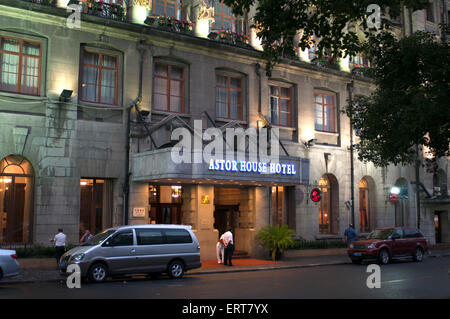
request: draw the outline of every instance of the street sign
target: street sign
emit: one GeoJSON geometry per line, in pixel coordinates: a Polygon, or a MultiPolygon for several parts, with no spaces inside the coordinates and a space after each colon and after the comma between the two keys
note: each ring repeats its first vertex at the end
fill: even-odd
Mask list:
{"type": "Polygon", "coordinates": [[[315,188],[311,190],[310,197],[313,202],[319,202],[321,199],[321,192],[319,188],[315,188]]]}

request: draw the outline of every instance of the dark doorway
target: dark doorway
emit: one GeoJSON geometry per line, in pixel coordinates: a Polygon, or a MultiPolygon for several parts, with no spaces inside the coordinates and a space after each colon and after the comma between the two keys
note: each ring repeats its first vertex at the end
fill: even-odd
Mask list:
{"type": "Polygon", "coordinates": [[[214,228],[218,230],[219,238],[222,234],[231,229],[235,240],[235,231],[234,231],[237,226],[238,219],[239,215],[239,205],[216,205],[214,213],[214,228]]]}
{"type": "Polygon", "coordinates": [[[11,243],[19,243],[23,242],[23,230],[24,212],[25,194],[25,190],[26,184],[20,183],[15,183],[15,179],[13,176],[11,186],[5,190],[4,205],[6,213],[6,225],[4,241],[11,243]]]}
{"type": "Polygon", "coordinates": [[[182,213],[181,204],[151,204],[150,215],[151,223],[160,224],[182,224],[182,217],[183,219],[182,213]]]}
{"type": "Polygon", "coordinates": [[[435,242],[437,243],[441,243],[442,241],[441,221],[441,212],[435,212],[434,216],[435,230],[435,242]]]}

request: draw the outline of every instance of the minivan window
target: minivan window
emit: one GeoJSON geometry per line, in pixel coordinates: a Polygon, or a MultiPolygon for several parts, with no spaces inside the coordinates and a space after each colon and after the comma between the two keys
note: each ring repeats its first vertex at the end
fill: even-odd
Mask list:
{"type": "Polygon", "coordinates": [[[86,242],[81,245],[83,246],[93,246],[101,244],[106,239],[112,234],[116,231],[114,230],[106,230],[96,235],[86,242]]]}
{"type": "Polygon", "coordinates": [[[154,229],[136,229],[137,237],[137,241],[138,245],[151,245],[164,244],[164,239],[163,235],[162,230],[154,229]]]}
{"type": "Polygon", "coordinates": [[[116,234],[109,242],[109,245],[107,246],[132,246],[133,244],[133,232],[131,231],[127,231],[116,234]]]}
{"type": "Polygon", "coordinates": [[[180,229],[170,229],[172,230],[167,230],[165,231],[167,239],[167,242],[170,244],[191,243],[192,243],[192,239],[190,235],[186,230],[180,229]]]}

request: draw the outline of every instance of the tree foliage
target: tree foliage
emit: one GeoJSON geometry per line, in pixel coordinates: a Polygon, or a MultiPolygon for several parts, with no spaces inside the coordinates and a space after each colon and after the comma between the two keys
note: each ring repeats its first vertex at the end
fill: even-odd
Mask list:
{"type": "Polygon", "coordinates": [[[448,44],[435,41],[432,35],[422,32],[418,32],[410,36],[397,40],[390,33],[381,33],[369,39],[367,51],[371,53],[371,57],[377,66],[374,70],[374,80],[377,86],[375,92],[369,96],[356,96],[352,103],[346,109],[347,115],[353,118],[352,123],[355,129],[360,132],[360,142],[356,146],[361,160],[373,162],[376,166],[384,166],[390,163],[397,164],[404,164],[411,163],[416,157],[415,145],[421,145],[427,147],[432,156],[437,158],[450,155],[449,151],[450,131],[449,123],[450,117],[450,87],[449,83],[450,57],[448,44]]]}

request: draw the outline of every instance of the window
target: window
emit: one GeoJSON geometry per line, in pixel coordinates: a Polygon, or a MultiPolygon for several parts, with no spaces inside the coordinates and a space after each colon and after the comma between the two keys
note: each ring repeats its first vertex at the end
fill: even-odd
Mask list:
{"type": "Polygon", "coordinates": [[[167,230],[165,231],[168,245],[169,244],[175,244],[192,243],[192,239],[189,233],[185,230],[178,229],[174,229],[172,230],[167,230]]]}
{"type": "Polygon", "coordinates": [[[238,32],[238,18],[232,13],[232,9],[219,1],[215,0],[214,3],[214,16],[215,20],[212,29],[217,30],[226,30],[234,32],[238,32]]]}
{"type": "Polygon", "coordinates": [[[349,64],[350,68],[359,67],[365,66],[368,67],[370,66],[370,62],[367,58],[366,59],[362,53],[359,53],[354,56],[349,55],[349,64]]]}
{"type": "Polygon", "coordinates": [[[163,234],[161,230],[153,229],[136,229],[137,239],[138,246],[139,245],[153,245],[164,244],[164,238],[163,234]]]}
{"type": "Polygon", "coordinates": [[[315,96],[315,130],[327,132],[336,132],[336,118],[335,97],[334,95],[322,93],[316,93],[315,96]]]}
{"type": "Polygon", "coordinates": [[[308,50],[308,56],[310,61],[311,61],[319,57],[319,45],[320,39],[314,36],[311,40],[311,45],[309,49],[308,50]]]}
{"type": "Polygon", "coordinates": [[[40,95],[40,91],[42,54],[42,50],[41,43],[38,42],[3,36],[0,36],[0,90],[10,92],[32,95],[40,95]]]}
{"type": "Polygon", "coordinates": [[[81,55],[81,68],[80,101],[104,104],[116,105],[118,101],[118,77],[119,59],[117,55],[114,55],[90,51],[83,47],[81,55]]]}
{"type": "Polygon", "coordinates": [[[291,87],[286,87],[271,85],[270,88],[270,101],[271,119],[271,123],[276,125],[287,126],[291,126],[291,87]]]}
{"type": "Polygon", "coordinates": [[[220,118],[232,119],[239,120],[243,120],[242,99],[242,77],[236,76],[225,75],[218,74],[216,77],[216,116],[220,118]]]}
{"type": "Polygon", "coordinates": [[[155,16],[162,16],[171,17],[176,19],[179,20],[181,19],[182,1],[180,0],[154,0],[153,2],[152,15],[155,16]]]}
{"type": "Polygon", "coordinates": [[[29,161],[18,155],[11,155],[4,158],[0,161],[0,243],[11,244],[11,243],[22,244],[30,243],[34,217],[33,218],[34,176],[33,167],[29,161]]]}
{"type": "Polygon", "coordinates": [[[176,66],[160,63],[155,63],[154,70],[154,75],[153,100],[154,108],[157,110],[180,113],[184,113],[184,99],[185,81],[184,68],[176,66]]]}
{"type": "Polygon", "coordinates": [[[132,246],[133,244],[133,232],[131,231],[124,231],[126,232],[122,232],[116,235],[109,241],[109,245],[107,246],[132,246]]]}

